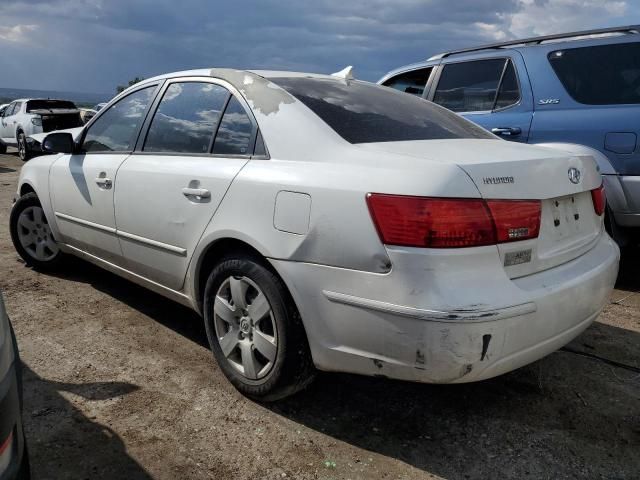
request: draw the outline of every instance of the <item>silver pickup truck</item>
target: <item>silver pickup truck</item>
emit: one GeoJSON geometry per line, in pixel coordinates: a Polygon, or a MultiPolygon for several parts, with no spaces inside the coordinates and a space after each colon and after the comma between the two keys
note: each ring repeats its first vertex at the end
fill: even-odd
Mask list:
{"type": "Polygon", "coordinates": [[[78,127],[83,125],[79,110],[73,102],[64,100],[42,99],[17,99],[7,106],[0,118],[0,153],[5,153],[8,146],[18,147],[19,157],[24,161],[28,160],[32,153],[26,138],[33,134],[78,127]]]}

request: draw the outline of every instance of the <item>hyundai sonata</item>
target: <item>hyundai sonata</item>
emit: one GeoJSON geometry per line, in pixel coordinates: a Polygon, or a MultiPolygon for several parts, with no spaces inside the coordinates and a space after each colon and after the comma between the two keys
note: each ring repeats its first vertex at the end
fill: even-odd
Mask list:
{"type": "Polygon", "coordinates": [[[243,394],[265,400],[281,398],[306,386],[317,369],[437,383],[471,382],[499,375],[539,359],[573,339],[591,324],[605,305],[617,274],[619,250],[602,228],[605,196],[593,157],[502,141],[474,124],[428,101],[351,78],[347,70],[336,76],[284,72],[213,69],[167,74],[138,83],[111,101],[82,129],[37,136],[45,151],[59,153],[39,158],[23,167],[10,223],[15,248],[28,264],[41,269],[59,267],[67,254],[77,255],[201,312],[212,350],[223,373],[243,394]]]}

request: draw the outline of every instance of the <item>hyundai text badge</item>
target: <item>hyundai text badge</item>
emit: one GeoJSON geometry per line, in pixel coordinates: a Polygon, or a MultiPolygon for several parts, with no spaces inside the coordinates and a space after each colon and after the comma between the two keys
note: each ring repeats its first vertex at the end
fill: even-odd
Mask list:
{"type": "Polygon", "coordinates": [[[568,177],[570,181],[574,184],[578,184],[579,183],[581,179],[581,175],[580,170],[574,167],[570,167],[568,171],[568,177]]]}

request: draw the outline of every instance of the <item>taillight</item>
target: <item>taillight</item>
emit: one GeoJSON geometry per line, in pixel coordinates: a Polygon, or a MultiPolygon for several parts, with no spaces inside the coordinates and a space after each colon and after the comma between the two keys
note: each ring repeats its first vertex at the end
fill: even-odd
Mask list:
{"type": "Polygon", "coordinates": [[[540,218],[540,201],[463,199],[457,198],[434,198],[371,193],[367,197],[368,206],[382,242],[389,245],[436,248],[454,248],[489,245],[532,238],[536,238],[539,232],[540,218]]]}
{"type": "Polygon", "coordinates": [[[601,187],[591,190],[591,194],[593,202],[595,213],[599,216],[603,215],[605,211],[606,203],[606,197],[604,187],[604,185],[599,186],[601,187]]]}

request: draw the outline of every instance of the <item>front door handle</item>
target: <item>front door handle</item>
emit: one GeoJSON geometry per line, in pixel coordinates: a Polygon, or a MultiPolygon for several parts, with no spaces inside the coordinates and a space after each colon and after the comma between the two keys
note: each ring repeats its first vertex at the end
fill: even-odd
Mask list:
{"type": "Polygon", "coordinates": [[[192,196],[202,198],[210,198],[211,194],[209,190],[201,188],[194,188],[186,187],[182,189],[182,192],[184,196],[188,197],[192,196]]]}
{"type": "Polygon", "coordinates": [[[102,188],[109,189],[112,187],[113,183],[111,179],[104,177],[99,177],[95,179],[96,184],[102,188]]]}
{"type": "Polygon", "coordinates": [[[497,127],[491,129],[491,132],[497,135],[504,136],[516,136],[521,134],[522,132],[521,128],[517,127],[497,127]]]}

